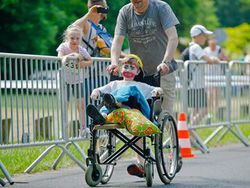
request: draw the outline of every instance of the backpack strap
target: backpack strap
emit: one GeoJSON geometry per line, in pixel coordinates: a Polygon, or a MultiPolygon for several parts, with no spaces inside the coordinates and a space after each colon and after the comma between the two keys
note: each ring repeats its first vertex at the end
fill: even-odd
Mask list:
{"type": "Polygon", "coordinates": [[[112,43],[112,39],[111,35],[107,32],[105,32],[103,28],[100,28],[100,26],[95,24],[93,21],[89,20],[88,20],[91,24],[91,25],[96,31],[98,36],[102,38],[105,42],[108,48],[111,48],[112,43]]]}
{"type": "Polygon", "coordinates": [[[93,56],[97,55],[96,54],[96,50],[92,45],[91,47],[90,43],[92,32],[92,28],[93,30],[92,25],[90,25],[90,30],[88,38],[88,41],[86,41],[83,37],[82,40],[86,45],[87,46],[87,50],[86,48],[87,52],[89,48],[92,52],[90,55],[93,56]]]}

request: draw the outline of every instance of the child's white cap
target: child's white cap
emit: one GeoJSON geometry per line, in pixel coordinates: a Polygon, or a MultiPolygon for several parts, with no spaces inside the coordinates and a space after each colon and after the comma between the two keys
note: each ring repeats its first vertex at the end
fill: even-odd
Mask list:
{"type": "Polygon", "coordinates": [[[191,28],[190,33],[191,37],[193,37],[199,35],[203,33],[204,34],[210,35],[214,33],[213,32],[206,29],[204,26],[200,25],[195,25],[191,28]]]}

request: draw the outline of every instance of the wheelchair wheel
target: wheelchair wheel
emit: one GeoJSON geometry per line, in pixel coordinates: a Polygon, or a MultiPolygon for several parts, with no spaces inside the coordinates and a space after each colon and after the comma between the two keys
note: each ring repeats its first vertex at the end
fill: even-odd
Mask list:
{"type": "Polygon", "coordinates": [[[147,186],[150,187],[152,186],[153,178],[153,165],[151,161],[145,161],[144,170],[145,168],[145,175],[147,186]]]}
{"type": "Polygon", "coordinates": [[[95,168],[92,164],[90,165],[89,165],[85,173],[85,179],[88,185],[92,187],[94,187],[100,183],[101,182],[102,174],[102,170],[99,164],[95,164],[95,168]]]}
{"type": "MultiPolygon", "coordinates": [[[[99,159],[98,161],[102,162],[113,153],[115,152],[115,144],[116,142],[115,137],[111,132],[107,131],[100,131],[99,133],[100,135],[97,141],[97,152],[99,159]]],[[[114,169],[114,165],[110,164],[111,165],[102,165],[103,176],[102,177],[101,182],[102,184],[106,184],[110,179],[113,173],[114,169]]]]}
{"type": "Polygon", "coordinates": [[[162,133],[155,136],[155,152],[156,164],[158,173],[161,180],[164,184],[169,184],[174,177],[177,172],[178,161],[179,155],[179,147],[178,142],[177,129],[176,124],[172,116],[167,114],[164,118],[163,122],[160,126],[162,133]]]}

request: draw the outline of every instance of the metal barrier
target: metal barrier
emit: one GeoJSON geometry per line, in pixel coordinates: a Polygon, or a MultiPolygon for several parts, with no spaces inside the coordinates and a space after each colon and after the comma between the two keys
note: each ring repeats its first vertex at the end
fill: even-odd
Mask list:
{"type": "MultiPolygon", "coordinates": [[[[233,66],[234,62],[227,63],[223,62],[215,65],[210,65],[202,61],[186,61],[184,65],[183,83],[183,91],[182,89],[183,97],[183,110],[189,115],[189,129],[194,139],[192,143],[198,147],[203,152],[208,152],[206,145],[213,138],[223,129],[226,128],[217,139],[218,142],[225,134],[229,129],[244,145],[249,146],[247,139],[243,135],[237,125],[232,125],[232,121],[232,117],[240,118],[240,114],[231,113],[233,108],[235,113],[235,106],[232,108],[231,102],[235,100],[235,104],[244,103],[246,104],[244,114],[248,113],[249,100],[232,95],[232,88],[245,88],[244,93],[249,92],[248,89],[250,84],[248,75],[233,75],[234,73],[233,66]],[[203,128],[210,128],[213,127],[219,127],[203,142],[195,130],[203,128]],[[237,133],[232,128],[232,126],[236,127],[237,133]]],[[[240,63],[239,65],[249,65],[240,63]]],[[[247,118],[246,114],[244,118],[247,118]]],[[[249,119],[245,123],[250,121],[249,119]]]]}
{"type": "MultiPolygon", "coordinates": [[[[1,107],[0,112],[0,149],[48,145],[49,146],[24,172],[30,172],[54,147],[59,147],[62,151],[54,163],[53,168],[55,169],[65,153],[85,171],[86,166],[72,155],[68,149],[72,145],[79,151],[83,159],[86,159],[86,155],[77,143],[77,141],[84,140],[80,135],[80,131],[83,124],[87,125],[89,121],[85,114],[85,110],[84,106],[91,103],[89,95],[94,88],[102,86],[109,82],[109,76],[106,69],[110,62],[110,58],[94,58],[94,65],[81,70],[71,69],[62,65],[61,61],[58,57],[18,54],[0,53],[0,71],[1,75],[0,102],[1,107]],[[67,73],[77,74],[80,78],[81,82],[67,83],[67,73]],[[83,97],[74,97],[73,91],[77,95],[83,97]]],[[[203,153],[208,151],[206,144],[223,129],[223,131],[218,140],[230,131],[247,146],[249,145],[247,141],[238,128],[238,124],[249,123],[249,113],[250,107],[249,94],[250,76],[248,71],[249,63],[241,63],[237,62],[223,63],[216,65],[208,65],[204,62],[178,61],[179,67],[176,73],[176,101],[174,107],[174,112],[177,116],[180,111],[186,112],[189,117],[189,128],[193,137],[192,143],[196,145],[203,153]],[[215,127],[217,129],[204,141],[202,141],[196,131],[197,129],[215,127]],[[231,128],[236,127],[236,132],[231,128]],[[198,118],[199,113],[202,115],[198,118]]],[[[70,58],[69,63],[74,64],[75,60],[70,58]]]]}

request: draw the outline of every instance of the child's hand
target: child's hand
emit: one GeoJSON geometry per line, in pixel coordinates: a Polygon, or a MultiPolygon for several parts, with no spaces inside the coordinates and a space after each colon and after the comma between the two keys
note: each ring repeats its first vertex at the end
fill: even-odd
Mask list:
{"type": "Polygon", "coordinates": [[[155,97],[163,95],[163,92],[162,88],[155,88],[151,93],[153,98],[154,97],[155,97]]]}
{"type": "Polygon", "coordinates": [[[211,58],[213,62],[213,64],[217,64],[221,62],[220,61],[217,57],[213,57],[211,58]]]}
{"type": "Polygon", "coordinates": [[[90,98],[93,100],[97,100],[100,96],[100,91],[98,89],[94,89],[91,94],[90,98]]]}

